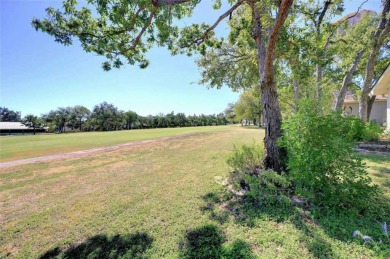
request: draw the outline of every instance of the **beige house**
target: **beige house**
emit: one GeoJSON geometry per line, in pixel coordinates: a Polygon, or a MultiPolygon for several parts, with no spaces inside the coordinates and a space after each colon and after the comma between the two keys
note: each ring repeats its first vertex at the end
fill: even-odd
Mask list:
{"type": "MultiPolygon", "coordinates": [[[[374,102],[370,116],[370,120],[372,120],[382,125],[386,123],[387,122],[386,117],[386,115],[387,97],[379,96],[377,96],[374,102]]],[[[359,103],[355,97],[349,92],[348,92],[344,101],[343,107],[344,113],[344,114],[352,116],[359,116],[359,103]]]]}
{"type": "Polygon", "coordinates": [[[382,75],[379,79],[371,92],[371,95],[376,95],[378,99],[378,97],[385,99],[387,99],[383,102],[386,103],[386,107],[383,107],[385,114],[385,121],[387,124],[387,130],[390,130],[390,63],[382,75]]]}
{"type": "MultiPolygon", "coordinates": [[[[373,105],[370,116],[370,120],[372,120],[382,125],[387,125],[387,129],[390,129],[390,123],[388,123],[390,120],[390,64],[384,72],[375,85],[373,89],[370,94],[371,96],[376,95],[376,98],[373,105]]],[[[348,91],[345,98],[343,106],[344,114],[354,116],[359,116],[359,103],[356,97],[352,93],[348,91]]]]}

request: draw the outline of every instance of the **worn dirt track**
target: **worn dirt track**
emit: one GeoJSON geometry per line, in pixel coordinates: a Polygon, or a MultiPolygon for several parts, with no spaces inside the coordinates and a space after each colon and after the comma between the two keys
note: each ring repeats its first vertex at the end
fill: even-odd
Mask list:
{"type": "Polygon", "coordinates": [[[0,168],[5,168],[34,163],[41,162],[46,162],[54,160],[76,158],[91,154],[112,151],[125,147],[140,146],[147,144],[157,144],[161,142],[173,140],[177,140],[182,139],[193,136],[209,134],[213,132],[209,132],[205,133],[204,132],[200,133],[191,133],[165,137],[158,138],[145,140],[141,140],[120,144],[111,146],[95,148],[86,150],[77,151],[66,153],[44,156],[31,158],[12,161],[0,163],[0,168]]]}

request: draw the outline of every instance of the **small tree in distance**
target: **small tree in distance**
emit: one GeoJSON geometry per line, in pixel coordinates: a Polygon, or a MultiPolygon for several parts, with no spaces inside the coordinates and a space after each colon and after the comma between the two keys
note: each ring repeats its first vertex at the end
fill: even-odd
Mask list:
{"type": "Polygon", "coordinates": [[[42,120],[38,117],[34,115],[30,114],[29,114],[25,116],[21,123],[26,126],[33,129],[33,133],[35,136],[36,132],[36,129],[42,128],[44,124],[43,125],[43,120],[42,120]]]}
{"type": "Polygon", "coordinates": [[[131,129],[132,128],[132,124],[135,123],[138,117],[137,113],[133,111],[128,111],[124,113],[124,115],[126,122],[126,127],[127,129],[131,129]]]}

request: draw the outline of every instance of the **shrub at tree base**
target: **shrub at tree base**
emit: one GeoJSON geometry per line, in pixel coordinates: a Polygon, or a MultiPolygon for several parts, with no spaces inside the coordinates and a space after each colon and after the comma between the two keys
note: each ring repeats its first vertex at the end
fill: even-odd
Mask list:
{"type": "Polygon", "coordinates": [[[254,172],[256,168],[260,166],[264,157],[264,151],[262,145],[256,144],[253,140],[253,144],[245,144],[238,147],[234,145],[234,152],[229,156],[227,160],[227,164],[232,167],[237,174],[250,174],[254,172]]]}
{"type": "Polygon", "coordinates": [[[246,190],[245,196],[262,205],[276,204],[276,203],[284,205],[291,203],[287,196],[291,189],[291,184],[285,174],[279,174],[272,170],[264,170],[262,167],[262,163],[264,156],[264,152],[262,146],[254,142],[251,144],[245,144],[239,147],[234,146],[234,151],[229,158],[228,156],[227,163],[235,170],[231,172],[229,180],[231,187],[237,190],[246,190]]]}
{"type": "Polygon", "coordinates": [[[283,125],[284,135],[279,144],[286,148],[288,155],[288,162],[287,162],[290,178],[296,187],[296,193],[305,197],[317,205],[327,207],[359,208],[361,209],[367,207],[378,192],[378,188],[371,185],[371,180],[368,175],[364,164],[353,149],[354,141],[354,134],[351,134],[351,125],[350,120],[346,119],[339,113],[331,113],[327,115],[319,115],[317,109],[305,102],[302,102],[300,109],[295,116],[284,121],[283,125]]]}

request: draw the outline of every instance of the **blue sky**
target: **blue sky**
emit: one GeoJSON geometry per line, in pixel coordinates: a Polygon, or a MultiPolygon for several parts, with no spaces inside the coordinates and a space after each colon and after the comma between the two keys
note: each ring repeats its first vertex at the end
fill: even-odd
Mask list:
{"type": "MultiPolygon", "coordinates": [[[[67,47],[54,42],[53,38],[43,33],[35,31],[31,26],[31,21],[33,17],[41,18],[45,17],[44,9],[50,6],[60,7],[62,1],[8,0],[0,0],[0,39],[1,43],[0,52],[1,61],[0,66],[0,105],[17,111],[21,111],[23,116],[29,113],[39,115],[57,107],[83,105],[90,109],[96,104],[105,101],[112,103],[122,110],[132,110],[142,115],[174,112],[183,112],[187,114],[200,113],[209,114],[222,112],[229,102],[235,102],[240,94],[232,92],[227,86],[217,90],[194,84],[200,78],[198,70],[194,62],[195,58],[183,55],[171,56],[165,48],[153,48],[148,55],[150,62],[149,68],[143,70],[136,66],[126,66],[106,72],[102,70],[101,65],[103,58],[83,51],[76,40],[74,45],[67,47]]],[[[210,7],[212,1],[202,1],[191,19],[197,22],[213,22],[215,18],[221,11],[213,11],[210,7]]],[[[346,13],[355,11],[363,0],[346,1],[346,13]]],[[[370,0],[364,5],[364,9],[380,10],[380,0],[370,0]]],[[[225,34],[227,24],[221,24],[218,30],[218,34],[225,34]]]]}

